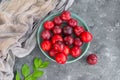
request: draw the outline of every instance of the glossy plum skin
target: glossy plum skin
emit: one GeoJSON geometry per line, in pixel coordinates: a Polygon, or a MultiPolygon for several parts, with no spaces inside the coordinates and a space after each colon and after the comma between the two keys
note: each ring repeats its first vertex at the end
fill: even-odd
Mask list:
{"type": "Polygon", "coordinates": [[[86,30],[81,26],[75,26],[74,28],[74,32],[76,36],[80,36],[80,34],[84,31],[86,30]]]}
{"type": "Polygon", "coordinates": [[[63,11],[61,15],[61,19],[64,21],[67,21],[71,19],[71,13],[68,11],[63,11]]]}
{"type": "Polygon", "coordinates": [[[75,58],[79,57],[82,51],[81,50],[78,46],[74,46],[74,48],[73,46],[70,52],[71,55],[75,58]]]}
{"type": "Polygon", "coordinates": [[[67,57],[69,55],[70,51],[70,50],[69,46],[64,46],[63,54],[64,53],[67,57]]]}
{"type": "Polygon", "coordinates": [[[56,25],[61,25],[62,23],[62,18],[61,20],[60,16],[56,16],[53,20],[56,25]]]}
{"type": "Polygon", "coordinates": [[[56,53],[55,59],[57,63],[61,64],[65,64],[67,60],[67,58],[65,54],[63,53],[58,53],[57,55],[56,53]]]}
{"type": "Polygon", "coordinates": [[[72,36],[66,36],[64,39],[64,43],[69,46],[73,44],[74,40],[72,36]]]}
{"type": "Polygon", "coordinates": [[[58,52],[63,52],[64,48],[64,46],[63,42],[59,41],[57,42],[53,45],[54,50],[56,50],[58,52]]]}
{"type": "Polygon", "coordinates": [[[81,38],[75,38],[74,41],[74,45],[80,47],[81,47],[83,43],[82,42],[80,39],[81,38]]]}
{"type": "Polygon", "coordinates": [[[53,25],[55,25],[53,21],[46,21],[46,23],[45,21],[43,25],[45,29],[50,30],[55,26],[53,25]]]}
{"type": "Polygon", "coordinates": [[[91,42],[93,37],[91,33],[87,31],[85,31],[81,33],[80,36],[81,40],[86,43],[91,42]]]}
{"type": "Polygon", "coordinates": [[[55,56],[57,53],[58,52],[53,49],[52,48],[49,52],[49,56],[54,57],[55,57],[55,56]]]}
{"type": "Polygon", "coordinates": [[[91,65],[93,65],[97,64],[98,60],[98,58],[96,54],[92,54],[88,55],[87,59],[87,63],[91,65]]]}
{"type": "Polygon", "coordinates": [[[51,34],[49,30],[43,30],[41,34],[42,39],[47,40],[51,38],[51,34]]]}
{"type": "Polygon", "coordinates": [[[63,39],[61,35],[56,35],[52,36],[52,44],[53,44],[58,41],[63,41],[63,39]]]}
{"type": "Polygon", "coordinates": [[[55,26],[53,29],[53,33],[56,34],[61,34],[62,32],[62,30],[60,26],[55,26]]]}
{"type": "Polygon", "coordinates": [[[41,45],[42,50],[47,51],[49,51],[50,50],[52,45],[50,41],[49,40],[45,40],[43,41],[42,41],[40,45],[41,45]]]}
{"type": "Polygon", "coordinates": [[[76,20],[72,18],[68,21],[68,24],[72,27],[74,27],[78,25],[78,24],[77,20],[76,20]]]}
{"type": "Polygon", "coordinates": [[[72,28],[69,26],[65,26],[64,28],[63,26],[63,31],[64,35],[71,35],[73,32],[73,28],[72,28]]]}

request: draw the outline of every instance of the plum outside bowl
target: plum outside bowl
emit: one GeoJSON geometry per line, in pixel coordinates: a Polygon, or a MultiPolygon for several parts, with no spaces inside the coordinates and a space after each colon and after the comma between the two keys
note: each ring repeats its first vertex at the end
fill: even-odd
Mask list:
{"type": "MultiPolygon", "coordinates": [[[[54,58],[53,60],[52,56],[51,58],[47,52],[43,51],[40,45],[40,44],[42,40],[41,36],[40,38],[42,30],[44,29],[43,24],[45,21],[50,20],[54,20],[52,19],[56,16],[58,16],[62,13],[55,13],[53,14],[52,14],[47,17],[42,21],[41,21],[40,25],[38,29],[37,36],[37,40],[39,48],[44,55],[51,60],[55,62],[56,62],[54,58]]],[[[87,52],[90,45],[90,41],[89,43],[84,43],[81,48],[82,50],[82,52],[80,56],[76,58],[71,57],[73,56],[68,56],[67,62],[65,63],[71,63],[76,61],[82,58],[86,53],[87,52]]],[[[71,13],[71,17],[77,20],[78,20],[78,24],[82,26],[83,26],[86,31],[89,31],[88,27],[82,18],[81,18],[77,15],[73,13],[71,13]]]]}

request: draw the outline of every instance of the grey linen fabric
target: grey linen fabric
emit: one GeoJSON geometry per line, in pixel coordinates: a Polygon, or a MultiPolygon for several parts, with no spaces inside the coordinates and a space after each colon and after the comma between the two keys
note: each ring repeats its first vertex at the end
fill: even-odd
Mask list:
{"type": "Polygon", "coordinates": [[[26,56],[30,54],[30,53],[34,48],[36,44],[36,40],[35,36],[37,29],[38,26],[35,24],[38,22],[39,22],[44,18],[50,14],[55,12],[58,11],[62,11],[67,9],[71,6],[74,1],[75,0],[2,0],[2,2],[0,4],[0,80],[12,80],[14,76],[13,72],[13,68],[15,60],[15,57],[17,57],[21,58],[26,56]],[[34,23],[35,21],[36,23],[34,23]]]}

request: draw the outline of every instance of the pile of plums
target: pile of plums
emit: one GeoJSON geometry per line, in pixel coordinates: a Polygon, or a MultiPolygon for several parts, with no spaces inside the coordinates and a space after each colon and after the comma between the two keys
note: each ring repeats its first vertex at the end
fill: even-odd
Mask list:
{"type": "Polygon", "coordinates": [[[81,47],[84,44],[82,43],[86,43],[91,42],[92,38],[92,34],[89,32],[85,30],[83,26],[79,25],[77,20],[71,17],[71,13],[68,11],[63,11],[59,16],[55,16],[54,19],[46,21],[45,21],[43,25],[44,29],[40,34],[42,38],[42,43],[41,41],[40,45],[43,51],[47,52],[48,55],[56,60],[57,63],[61,64],[65,64],[67,60],[68,56],[69,55],[70,55],[75,58],[76,58],[80,56],[82,52],[81,47]]]}

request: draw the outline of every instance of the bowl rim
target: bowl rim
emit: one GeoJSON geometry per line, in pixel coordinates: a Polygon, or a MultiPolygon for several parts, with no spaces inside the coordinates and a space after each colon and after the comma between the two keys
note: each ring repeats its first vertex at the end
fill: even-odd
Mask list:
{"type": "MultiPolygon", "coordinates": [[[[45,53],[47,52],[45,52],[41,49],[40,42],[40,30],[42,27],[43,23],[49,19],[51,17],[57,15],[58,15],[62,12],[57,12],[59,13],[54,13],[48,16],[43,20],[41,21],[37,31],[37,41],[39,48],[42,53],[43,54],[49,59],[53,61],[53,62],[57,62],[55,60],[48,55],[45,53]]],[[[87,52],[90,46],[90,44],[91,42],[87,43],[84,43],[88,45],[87,46],[85,50],[80,56],[73,60],[66,61],[66,63],[72,63],[77,61],[83,57],[87,52]]],[[[90,31],[85,21],[80,17],[76,14],[72,12],[71,11],[71,15],[76,16],[78,20],[80,20],[82,24],[83,24],[86,29],[86,30],[90,32],[90,31]]]]}

